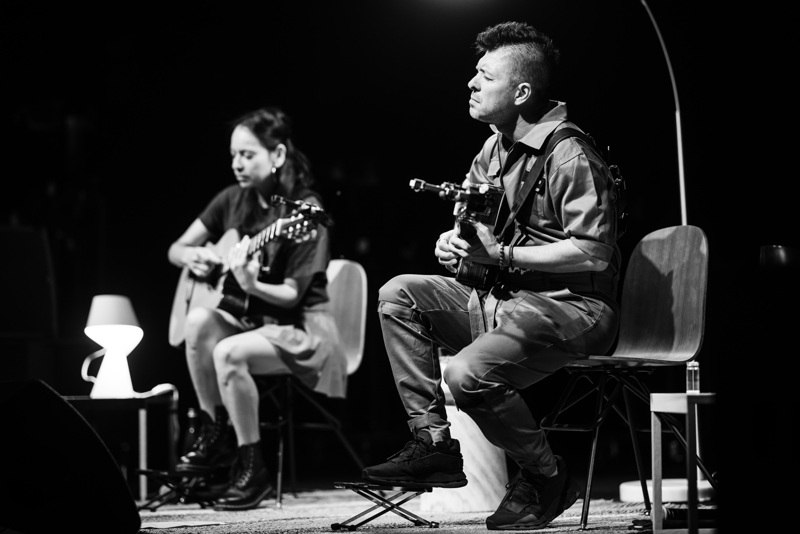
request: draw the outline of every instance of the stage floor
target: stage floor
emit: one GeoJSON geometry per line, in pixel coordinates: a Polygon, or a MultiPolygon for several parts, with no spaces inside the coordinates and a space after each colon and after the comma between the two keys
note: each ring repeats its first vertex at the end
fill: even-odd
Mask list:
{"type": "MultiPolygon", "coordinates": [[[[192,504],[166,504],[154,511],[141,511],[141,533],[152,533],[154,528],[165,534],[227,534],[232,533],[249,534],[325,532],[337,532],[331,525],[342,523],[373,506],[372,502],[350,490],[333,488],[285,494],[282,508],[276,508],[274,499],[266,500],[255,510],[239,512],[218,512],[192,504]]],[[[485,518],[494,510],[461,512],[451,512],[440,510],[427,510],[423,494],[402,505],[408,511],[428,521],[438,523],[438,527],[416,526],[409,520],[390,511],[361,526],[356,530],[375,533],[392,531],[407,534],[426,532],[486,532],[485,518]]],[[[649,530],[649,518],[642,503],[626,503],[605,499],[592,499],[587,527],[593,532],[604,534],[626,534],[633,530],[649,530]]],[[[580,530],[580,518],[583,501],[579,499],[574,505],[541,532],[571,532],[580,530]]],[[[373,514],[369,514],[348,524],[355,524],[373,514]]]]}

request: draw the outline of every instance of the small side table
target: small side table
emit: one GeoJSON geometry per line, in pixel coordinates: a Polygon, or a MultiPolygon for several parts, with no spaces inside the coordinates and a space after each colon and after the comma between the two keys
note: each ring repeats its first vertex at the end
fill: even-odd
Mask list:
{"type": "Polygon", "coordinates": [[[697,470],[699,461],[696,430],[697,406],[714,404],[716,397],[716,393],[652,393],[650,397],[652,453],[653,489],[652,523],[653,534],[668,533],[710,534],[715,533],[716,529],[699,529],[698,506],[697,470]],[[688,529],[663,529],[664,517],[662,505],[662,426],[658,413],[686,414],[688,506],[688,529]]]}
{"type": "Polygon", "coordinates": [[[62,398],[74,406],[79,412],[81,406],[102,407],[103,410],[116,411],[124,410],[133,408],[138,410],[138,443],[139,487],[139,498],[143,501],[147,499],[147,477],[142,473],[148,469],[147,445],[148,445],[147,425],[148,410],[150,406],[157,404],[167,404],[169,413],[167,420],[167,438],[168,456],[171,469],[176,463],[178,436],[178,393],[176,387],[170,384],[160,384],[147,393],[137,393],[137,397],[120,399],[114,398],[93,398],[87,395],[73,396],[63,396],[62,398]]]}

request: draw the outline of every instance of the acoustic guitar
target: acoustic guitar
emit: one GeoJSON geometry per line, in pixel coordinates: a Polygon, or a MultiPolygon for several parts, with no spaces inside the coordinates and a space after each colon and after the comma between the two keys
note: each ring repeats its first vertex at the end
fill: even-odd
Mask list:
{"type": "MultiPolygon", "coordinates": [[[[229,277],[230,267],[224,262],[214,269],[205,277],[199,278],[186,266],[182,269],[174,295],[169,324],[169,344],[177,348],[185,341],[185,326],[186,318],[190,310],[196,307],[217,307],[223,297],[229,298],[227,304],[240,307],[239,311],[243,314],[247,311],[248,299],[233,277],[229,277]]],[[[331,223],[329,217],[320,207],[303,202],[297,203],[283,199],[276,201],[273,196],[273,203],[290,203],[298,206],[291,216],[277,220],[252,237],[247,250],[247,256],[251,257],[260,251],[268,243],[277,239],[288,239],[299,241],[307,239],[319,224],[327,225],[331,223]]],[[[204,245],[222,258],[227,258],[229,252],[241,239],[239,233],[234,229],[230,229],[215,243],[204,245]]]]}
{"type": "MultiPolygon", "coordinates": [[[[456,280],[476,289],[485,290],[489,289],[497,282],[500,271],[499,266],[489,265],[469,261],[465,259],[459,260],[457,270],[455,276],[456,280]]],[[[458,230],[459,236],[466,240],[472,239],[477,233],[473,223],[474,219],[463,215],[457,216],[458,230]]]]}
{"type": "MultiPolygon", "coordinates": [[[[504,197],[504,190],[496,186],[485,184],[463,186],[446,182],[440,185],[434,185],[418,179],[412,179],[409,184],[414,191],[426,191],[438,193],[441,198],[460,203],[460,208],[455,219],[460,237],[469,240],[475,237],[476,233],[474,223],[481,222],[494,232],[504,197]]],[[[459,261],[455,277],[460,282],[477,289],[485,290],[491,288],[497,281],[500,270],[498,266],[481,264],[462,259],[459,261]]]]}

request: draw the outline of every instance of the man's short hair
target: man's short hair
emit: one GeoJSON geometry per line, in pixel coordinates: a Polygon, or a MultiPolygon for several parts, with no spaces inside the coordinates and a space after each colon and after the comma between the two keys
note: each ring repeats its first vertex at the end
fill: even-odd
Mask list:
{"type": "Polygon", "coordinates": [[[476,50],[481,54],[507,47],[511,49],[513,61],[512,81],[516,86],[520,83],[527,82],[531,84],[539,102],[549,99],[550,90],[553,85],[560,57],[560,52],[556,47],[551,38],[531,25],[519,22],[505,22],[489,27],[477,35],[475,43],[476,50]]]}

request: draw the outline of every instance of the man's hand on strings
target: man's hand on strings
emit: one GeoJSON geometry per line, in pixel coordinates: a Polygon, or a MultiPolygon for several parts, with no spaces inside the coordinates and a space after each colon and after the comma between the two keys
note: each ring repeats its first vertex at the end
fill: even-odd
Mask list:
{"type": "Polygon", "coordinates": [[[476,235],[468,240],[464,239],[461,235],[456,232],[448,240],[449,249],[461,259],[466,259],[472,262],[491,265],[497,265],[500,253],[500,244],[495,236],[487,226],[479,222],[467,223],[471,224],[476,231],[476,235]]]}
{"type": "Polygon", "coordinates": [[[457,270],[459,257],[455,250],[450,244],[450,239],[456,234],[456,230],[454,229],[445,232],[441,234],[436,243],[434,252],[440,264],[444,266],[451,272],[455,273],[457,270]]]}

